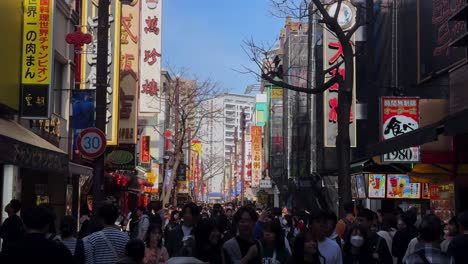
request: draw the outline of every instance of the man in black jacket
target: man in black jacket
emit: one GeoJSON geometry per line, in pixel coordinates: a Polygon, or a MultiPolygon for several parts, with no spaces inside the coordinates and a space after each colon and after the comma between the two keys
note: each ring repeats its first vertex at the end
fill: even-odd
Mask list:
{"type": "Polygon", "coordinates": [[[409,212],[407,212],[402,214],[398,220],[398,230],[395,234],[392,245],[392,255],[398,259],[397,264],[401,264],[405,255],[406,251],[411,240],[417,236],[418,232],[414,224],[416,222],[417,216],[409,212]]]}
{"type": "Polygon", "coordinates": [[[359,211],[356,219],[357,223],[366,230],[368,241],[366,244],[368,248],[366,250],[372,254],[372,264],[392,264],[393,260],[390,251],[384,238],[380,237],[373,229],[377,224],[377,214],[368,209],[363,209],[359,211]]]}
{"type": "Polygon", "coordinates": [[[21,208],[21,201],[14,199],[6,206],[5,210],[8,214],[8,218],[4,222],[0,229],[0,236],[3,240],[2,247],[2,251],[5,255],[13,244],[20,240],[24,232],[23,223],[21,219],[18,214],[21,208]]]}
{"type": "Polygon", "coordinates": [[[27,264],[31,263],[42,264],[53,264],[74,263],[74,260],[69,250],[64,245],[53,240],[47,239],[45,235],[49,229],[49,225],[53,216],[47,208],[43,206],[37,206],[27,210],[23,214],[23,221],[27,232],[22,239],[12,246],[11,250],[5,254],[5,258],[0,261],[2,263],[8,263],[27,264]]]}
{"type": "Polygon", "coordinates": [[[169,235],[166,247],[170,256],[185,256],[187,257],[192,256],[192,251],[194,244],[194,237],[192,236],[194,227],[196,224],[200,213],[200,209],[198,207],[195,203],[189,203],[184,206],[182,210],[183,220],[184,221],[182,225],[178,225],[175,229],[173,229],[169,235]]]}

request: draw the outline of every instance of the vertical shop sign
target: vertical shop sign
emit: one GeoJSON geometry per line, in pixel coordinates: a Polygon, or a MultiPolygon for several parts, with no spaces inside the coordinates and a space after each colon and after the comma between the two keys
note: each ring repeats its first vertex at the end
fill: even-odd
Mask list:
{"type": "Polygon", "coordinates": [[[77,148],[76,144],[78,136],[82,130],[91,127],[95,127],[95,90],[72,90],[72,115],[73,119],[72,122],[73,144],[73,153],[77,148]]]}
{"type": "Polygon", "coordinates": [[[252,173],[251,186],[254,187],[258,187],[260,183],[262,170],[261,172],[262,164],[261,166],[262,157],[261,159],[262,143],[262,127],[260,126],[252,126],[251,129],[252,146],[251,144],[252,151],[252,169],[251,167],[252,173]]]}
{"type": "MultiPolygon", "coordinates": [[[[419,98],[399,97],[381,97],[381,139],[385,140],[402,135],[402,134],[407,133],[419,128],[419,98]]],[[[419,146],[415,146],[385,154],[381,157],[383,162],[413,163],[420,161],[419,146]]]]}
{"type": "Polygon", "coordinates": [[[23,25],[22,67],[21,80],[22,84],[21,103],[21,117],[31,119],[45,119],[50,117],[51,104],[50,95],[51,90],[50,85],[52,77],[51,67],[54,60],[53,55],[53,20],[54,0],[24,0],[23,25]]]}
{"type": "MultiPolygon", "coordinates": [[[[106,127],[105,132],[107,140],[107,145],[117,145],[118,141],[118,137],[119,93],[119,88],[120,36],[120,28],[121,14],[120,1],[110,1],[109,28],[108,61],[107,96],[106,105],[107,109],[106,114],[106,127]]],[[[98,1],[90,0],[82,0],[82,20],[86,27],[83,27],[84,33],[90,33],[93,37],[93,41],[89,44],[85,45],[81,58],[81,77],[82,83],[80,89],[96,89],[97,46],[98,12],[98,1]]]]}
{"type": "MultiPolygon", "coordinates": [[[[338,132],[338,92],[340,88],[338,82],[324,92],[324,147],[336,147],[336,139],[338,132]]],[[[324,70],[342,62],[344,55],[341,44],[335,35],[329,30],[323,30],[323,51],[324,49],[323,66],[324,70]]],[[[354,66],[352,94],[352,102],[349,117],[349,132],[351,147],[356,147],[356,98],[356,62],[354,56],[353,61],[354,66]]],[[[340,11],[339,19],[338,19],[340,26],[344,29],[350,28],[355,22],[356,9],[352,4],[347,1],[343,1],[340,11]]],[[[345,72],[344,62],[339,68],[329,73],[324,75],[324,82],[326,82],[334,76],[340,74],[344,80],[346,77],[345,72]]],[[[336,4],[330,6],[329,13],[334,14],[336,9],[336,4]]],[[[351,41],[354,48],[355,39],[355,35],[353,35],[350,41],[351,41]]]]}
{"type": "Polygon", "coordinates": [[[139,113],[157,113],[161,111],[160,83],[161,77],[161,46],[162,14],[162,0],[141,0],[141,10],[140,47],[141,55],[139,60],[140,66],[139,99],[139,113]]]}
{"type": "Polygon", "coordinates": [[[122,4],[122,14],[120,23],[121,27],[120,42],[120,72],[119,125],[118,142],[126,144],[137,144],[137,112],[139,64],[139,25],[140,21],[139,17],[140,11],[139,0],[134,0],[129,4],[122,4]]]}
{"type": "Polygon", "coordinates": [[[150,136],[142,136],[141,139],[141,146],[140,159],[140,163],[145,164],[150,163],[151,159],[150,154],[150,136]]]}

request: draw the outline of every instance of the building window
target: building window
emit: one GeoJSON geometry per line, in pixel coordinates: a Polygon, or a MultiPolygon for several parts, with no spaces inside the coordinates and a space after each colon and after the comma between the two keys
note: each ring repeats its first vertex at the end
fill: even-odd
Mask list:
{"type": "Polygon", "coordinates": [[[62,111],[61,113],[62,105],[62,101],[63,83],[64,65],[57,61],[55,61],[54,68],[54,78],[52,98],[53,100],[53,109],[52,107],[53,113],[54,113],[60,116],[62,116],[62,111]]]}

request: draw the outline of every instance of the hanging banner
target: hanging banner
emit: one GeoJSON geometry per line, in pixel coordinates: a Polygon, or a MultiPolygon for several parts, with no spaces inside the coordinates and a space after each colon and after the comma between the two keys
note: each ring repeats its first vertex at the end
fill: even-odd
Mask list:
{"type": "Polygon", "coordinates": [[[21,101],[21,117],[28,119],[45,119],[50,117],[51,111],[51,103],[50,96],[51,92],[50,85],[52,78],[52,68],[54,60],[53,51],[53,20],[54,0],[24,0],[23,27],[22,67],[22,75],[21,80],[22,84],[21,101]]]}
{"type": "Polygon", "coordinates": [[[118,142],[126,144],[137,144],[137,124],[138,84],[139,64],[138,60],[139,56],[139,15],[140,11],[139,0],[134,0],[129,4],[122,4],[121,28],[120,41],[120,68],[119,113],[119,125],[118,142]]]}
{"type": "Polygon", "coordinates": [[[139,113],[159,113],[161,110],[161,99],[160,95],[161,85],[161,46],[162,14],[162,0],[141,0],[141,11],[140,48],[141,54],[139,63],[140,63],[139,103],[139,113]]]}
{"type": "MultiPolygon", "coordinates": [[[[324,103],[324,147],[336,147],[336,139],[338,132],[338,92],[340,88],[338,83],[336,83],[323,93],[324,103]]],[[[339,41],[335,35],[329,30],[323,30],[323,48],[324,52],[323,63],[323,70],[327,69],[341,62],[344,58],[343,50],[339,41]]],[[[353,60],[354,68],[352,93],[353,95],[349,118],[349,134],[351,147],[356,147],[356,97],[356,62],[354,56],[353,60]]],[[[349,29],[354,25],[356,16],[356,8],[348,1],[343,1],[341,7],[339,17],[339,24],[344,29],[349,29]]],[[[343,79],[346,79],[344,62],[338,69],[331,72],[331,74],[325,74],[324,78],[324,82],[326,82],[337,74],[341,75],[343,79]]],[[[336,3],[331,5],[328,12],[334,15],[336,8],[336,3]]],[[[353,35],[351,39],[354,52],[355,35],[353,35]]]]}
{"type": "MultiPolygon", "coordinates": [[[[119,56],[120,50],[120,28],[121,14],[120,1],[110,1],[109,26],[108,63],[107,95],[106,128],[105,132],[107,141],[107,145],[117,145],[118,141],[118,137],[119,93],[119,76],[120,60],[119,56]]],[[[96,89],[97,44],[98,12],[98,1],[90,0],[82,0],[82,15],[81,20],[84,24],[83,33],[90,33],[93,37],[93,41],[83,47],[84,51],[81,56],[81,78],[82,82],[80,88],[83,89],[96,89]]]]}
{"type": "Polygon", "coordinates": [[[140,158],[140,163],[145,164],[147,164],[151,162],[150,147],[150,136],[141,136],[141,142],[140,147],[141,145],[140,158]]]}
{"type": "Polygon", "coordinates": [[[262,127],[260,126],[252,126],[251,129],[251,135],[252,141],[251,145],[252,151],[252,166],[251,168],[252,172],[251,187],[259,187],[261,176],[262,171],[261,170],[262,166],[261,162],[262,148],[262,127]]]}
{"type": "Polygon", "coordinates": [[[95,90],[72,90],[72,120],[73,146],[73,154],[77,148],[76,144],[78,136],[82,130],[91,127],[95,127],[95,90]]]}
{"type": "MultiPolygon", "coordinates": [[[[414,130],[419,128],[419,98],[399,97],[381,97],[381,139],[386,140],[414,130]]],[[[420,161],[419,146],[409,148],[385,154],[381,157],[383,162],[398,163],[412,163],[420,161]]]]}

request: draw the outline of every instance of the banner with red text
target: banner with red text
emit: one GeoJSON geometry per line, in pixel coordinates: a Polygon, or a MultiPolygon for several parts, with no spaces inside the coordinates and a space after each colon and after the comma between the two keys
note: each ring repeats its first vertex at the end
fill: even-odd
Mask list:
{"type": "Polygon", "coordinates": [[[141,54],[140,59],[140,73],[139,96],[139,113],[157,113],[161,111],[161,99],[160,95],[161,85],[161,41],[162,19],[162,0],[141,0],[141,8],[140,49],[141,54]]]}
{"type": "Polygon", "coordinates": [[[262,177],[262,163],[261,165],[262,157],[262,127],[260,126],[252,126],[251,129],[251,142],[252,140],[251,146],[252,152],[251,150],[252,156],[252,166],[251,168],[252,172],[251,187],[259,187],[260,181],[262,177]]]}

